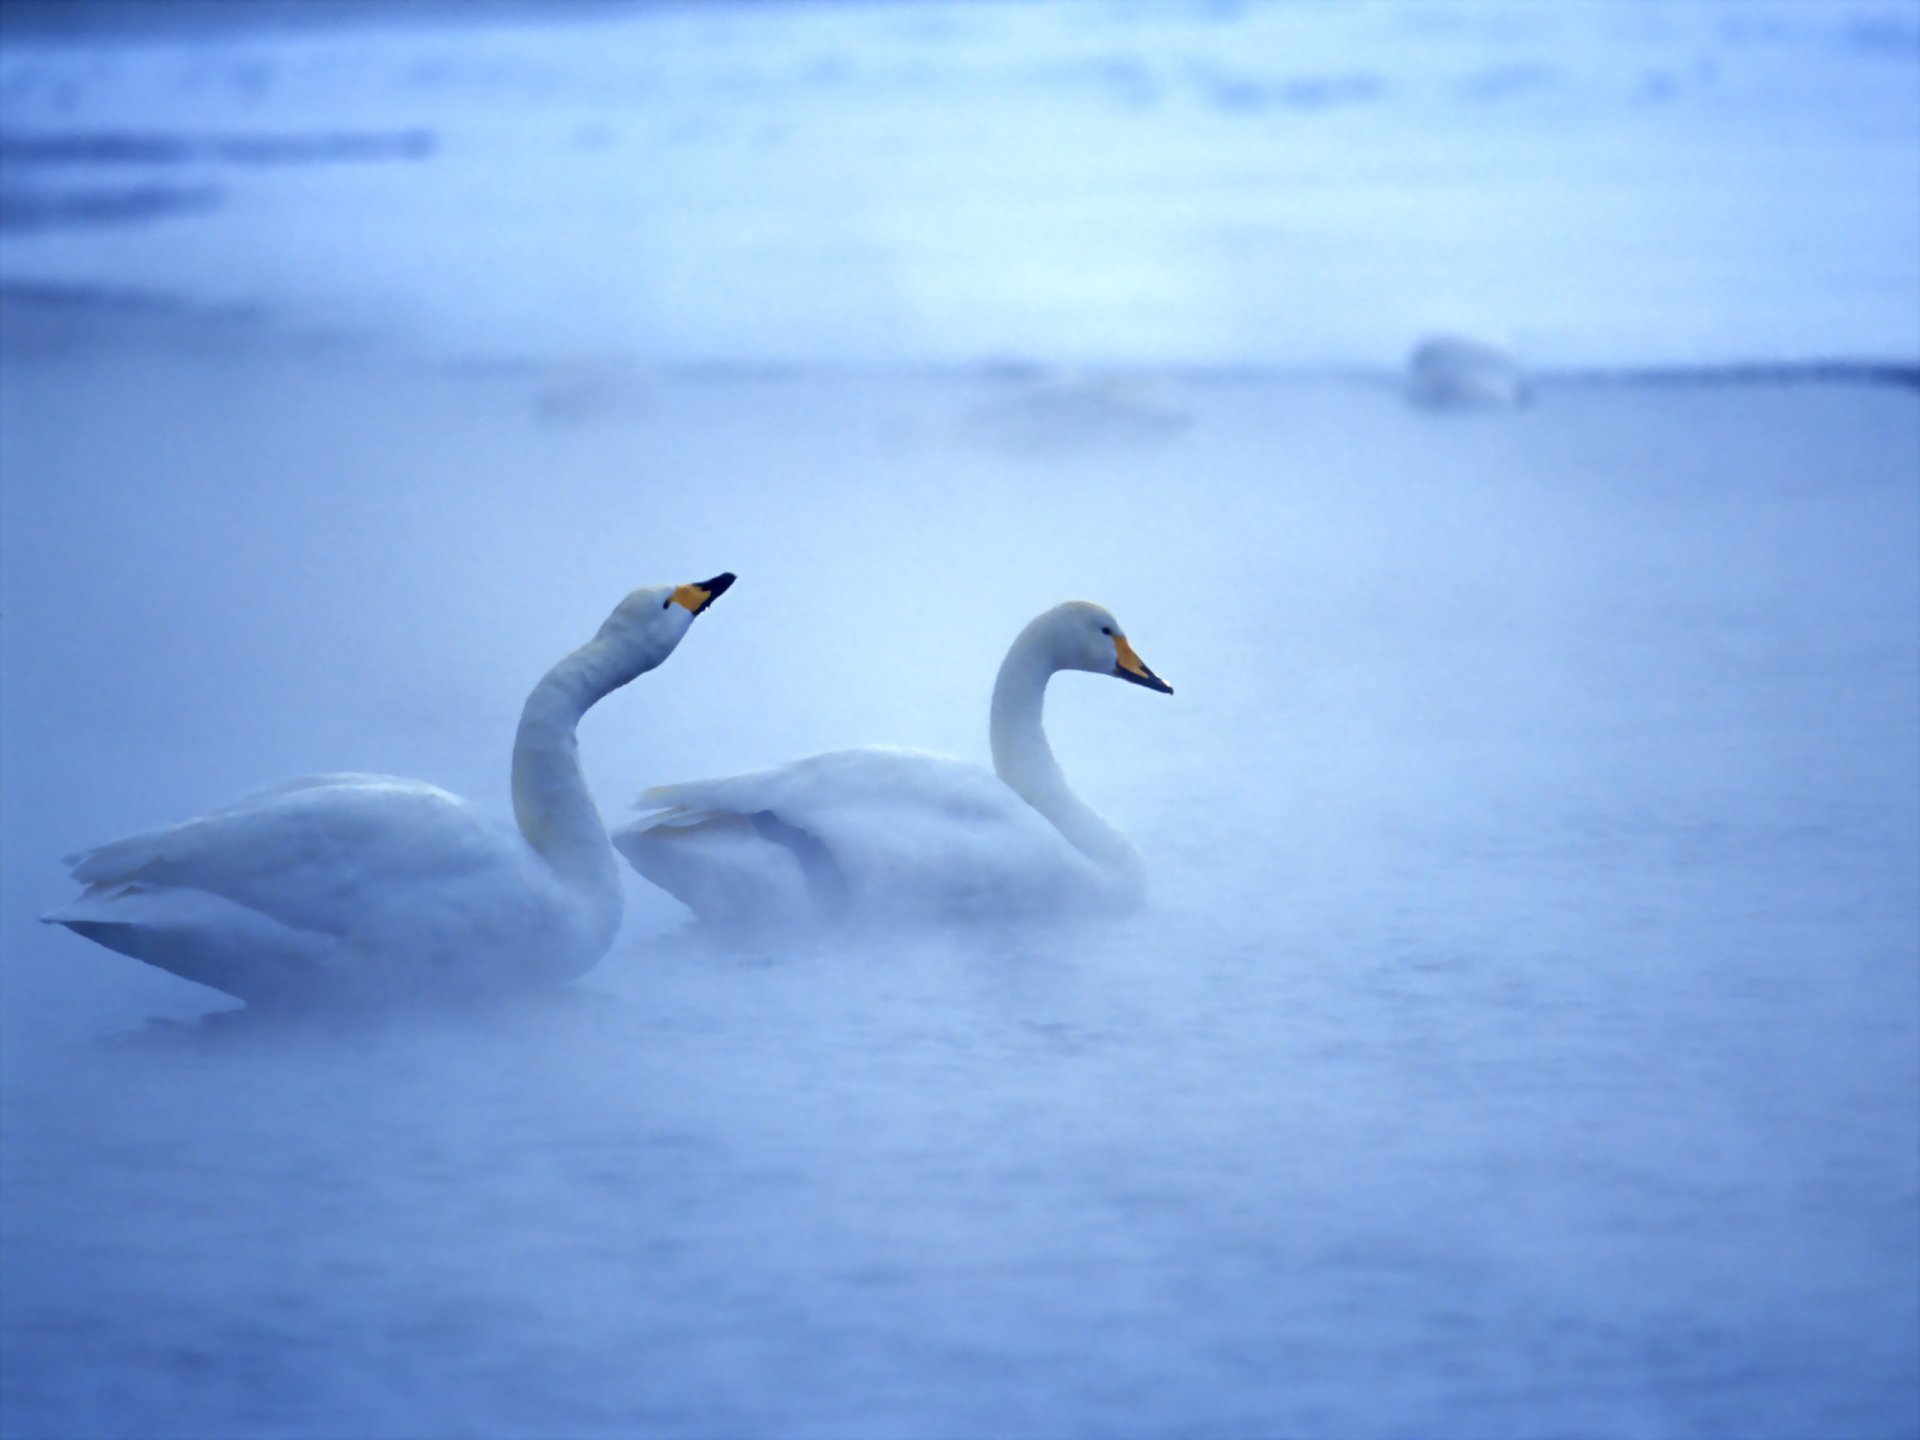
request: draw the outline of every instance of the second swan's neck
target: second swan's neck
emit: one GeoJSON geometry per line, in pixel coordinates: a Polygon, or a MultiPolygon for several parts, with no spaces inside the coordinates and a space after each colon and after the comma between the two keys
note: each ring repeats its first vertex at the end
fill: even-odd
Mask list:
{"type": "Polygon", "coordinates": [[[611,908],[611,927],[617,927],[621,905],[621,884],[617,861],[601,818],[588,791],[579,762],[576,728],[586,709],[637,674],[636,666],[623,663],[603,634],[558,662],[538,684],[525,702],[515,741],[512,764],[512,796],[516,821],[525,839],[564,883],[603,910],[611,908]]]}
{"type": "Polygon", "coordinates": [[[1050,678],[1058,670],[1044,616],[1028,625],[1015,640],[1001,666],[993,690],[990,714],[990,739],[994,768],[1000,779],[1058,829],[1065,839],[1109,876],[1137,894],[1145,880],[1138,855],[1126,837],[1077,796],[1068,785],[1046,739],[1043,726],[1044,695],[1050,678]]]}

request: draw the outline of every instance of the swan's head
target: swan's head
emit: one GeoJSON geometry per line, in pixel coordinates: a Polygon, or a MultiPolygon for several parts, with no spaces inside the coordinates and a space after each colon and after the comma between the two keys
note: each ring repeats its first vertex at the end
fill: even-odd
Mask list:
{"type": "Polygon", "coordinates": [[[632,592],[619,604],[600,629],[598,639],[614,642],[638,661],[641,671],[658,664],[666,658],[685,635],[696,617],[733,584],[736,577],[730,572],[697,583],[643,587],[632,592]]]}
{"type": "Polygon", "coordinates": [[[1052,638],[1055,663],[1062,668],[1083,670],[1119,678],[1169,695],[1173,688],[1157,676],[1134,651],[1118,621],[1104,608],[1082,600],[1059,605],[1044,618],[1052,638]]]}

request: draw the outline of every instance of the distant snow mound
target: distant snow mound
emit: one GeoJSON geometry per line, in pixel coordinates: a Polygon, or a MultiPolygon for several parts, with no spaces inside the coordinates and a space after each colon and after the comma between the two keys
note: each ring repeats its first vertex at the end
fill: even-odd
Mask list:
{"type": "Polygon", "coordinates": [[[1142,376],[1066,374],[1026,376],[1008,393],[1000,394],[972,409],[962,420],[963,436],[980,448],[1027,458],[1050,458],[1078,452],[1127,450],[1166,443],[1191,426],[1191,417],[1163,385],[1142,376]]]}
{"type": "Polygon", "coordinates": [[[1407,367],[1406,392],[1409,402],[1417,407],[1438,410],[1478,410],[1519,408],[1531,402],[1531,384],[1516,360],[1504,350],[1490,343],[1458,335],[1441,334],[1423,339],[1412,352],[1407,367]]]}

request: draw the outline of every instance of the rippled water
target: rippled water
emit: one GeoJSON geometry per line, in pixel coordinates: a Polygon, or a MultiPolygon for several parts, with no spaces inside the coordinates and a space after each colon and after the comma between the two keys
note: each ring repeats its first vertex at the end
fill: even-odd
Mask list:
{"type": "Polygon", "coordinates": [[[9,1407],[13,1434],[1162,1434],[1207,1431],[1326,1434],[1899,1434],[1913,1370],[1911,1103],[1886,1092],[1912,1042],[1909,984],[1847,964],[1843,1003],[1805,955],[1702,954],[1697,941],[1622,956],[1565,934],[1479,943],[1414,923],[1357,929],[1339,946],[1189,912],[1074,947],[947,947],[726,959],[665,952],[617,993],[590,989],[516,1012],[342,1033],[233,1026],[153,1033],[75,1054],[56,1091],[9,1115],[9,1407]]]}

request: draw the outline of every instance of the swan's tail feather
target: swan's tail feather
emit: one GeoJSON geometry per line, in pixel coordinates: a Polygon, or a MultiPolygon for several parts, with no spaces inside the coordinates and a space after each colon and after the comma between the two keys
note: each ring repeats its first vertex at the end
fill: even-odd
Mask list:
{"type": "Polygon", "coordinates": [[[59,924],[103,946],[186,978],[246,999],[265,998],[322,979],[338,947],[334,937],[287,926],[245,906],[206,892],[137,883],[104,883],[90,886],[73,900],[41,917],[47,923],[59,924]],[[261,955],[277,957],[274,967],[261,967],[261,955]]]}
{"type": "Polygon", "coordinates": [[[151,888],[130,881],[91,884],[77,896],[56,910],[50,911],[40,917],[43,923],[69,924],[74,921],[92,921],[112,912],[106,909],[118,901],[130,900],[152,892],[151,888]]]}
{"type": "Polygon", "coordinates": [[[177,833],[174,828],[129,837],[66,855],[62,860],[74,880],[90,887],[111,886],[129,883],[168,857],[168,841],[177,833]]]}

